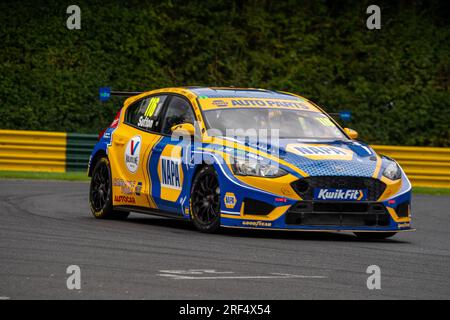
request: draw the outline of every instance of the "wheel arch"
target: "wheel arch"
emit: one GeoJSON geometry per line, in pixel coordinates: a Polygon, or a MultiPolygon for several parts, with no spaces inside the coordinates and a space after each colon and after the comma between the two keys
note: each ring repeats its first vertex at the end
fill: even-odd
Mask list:
{"type": "Polygon", "coordinates": [[[213,167],[213,168],[216,173],[218,177],[219,183],[219,187],[222,181],[220,180],[223,179],[221,172],[221,169],[217,163],[208,163],[207,161],[203,160],[202,161],[202,162],[198,164],[195,168],[193,173],[190,179],[190,191],[188,192],[191,192],[195,178],[202,168],[209,166],[213,167]]]}
{"type": "Polygon", "coordinates": [[[92,177],[92,173],[96,165],[99,160],[100,159],[104,157],[108,158],[106,151],[102,149],[101,149],[97,151],[92,158],[89,168],[88,175],[90,177],[92,177]]]}

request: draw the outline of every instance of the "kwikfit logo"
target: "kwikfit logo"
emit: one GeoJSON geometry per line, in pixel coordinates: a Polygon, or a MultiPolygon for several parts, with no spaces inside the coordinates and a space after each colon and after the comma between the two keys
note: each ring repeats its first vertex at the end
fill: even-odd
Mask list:
{"type": "Polygon", "coordinates": [[[353,201],[357,201],[366,200],[367,189],[356,190],[354,189],[335,189],[322,188],[314,190],[314,196],[315,200],[322,200],[353,201]]]}

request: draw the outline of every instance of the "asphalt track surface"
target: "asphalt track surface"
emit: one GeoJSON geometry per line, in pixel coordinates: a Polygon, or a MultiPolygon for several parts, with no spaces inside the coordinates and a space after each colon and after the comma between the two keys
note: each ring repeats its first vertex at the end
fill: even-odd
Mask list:
{"type": "Polygon", "coordinates": [[[210,235],[197,232],[191,224],[177,220],[134,214],[126,221],[107,221],[93,219],[88,208],[88,183],[46,181],[0,180],[0,299],[405,299],[450,299],[450,197],[424,196],[416,195],[413,200],[414,222],[417,231],[398,235],[391,240],[377,241],[362,241],[349,234],[228,230],[220,234],[210,235]],[[78,265],[81,269],[81,290],[68,290],[66,284],[68,265],[78,265]],[[381,290],[368,290],[366,269],[370,265],[378,265],[381,269],[381,290]]]}

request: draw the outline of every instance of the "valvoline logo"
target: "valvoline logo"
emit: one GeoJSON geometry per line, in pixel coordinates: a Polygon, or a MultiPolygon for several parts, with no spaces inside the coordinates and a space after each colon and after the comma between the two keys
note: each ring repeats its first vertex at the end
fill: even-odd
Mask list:
{"type": "Polygon", "coordinates": [[[141,146],[141,137],[139,136],[135,136],[129,141],[125,150],[125,162],[128,170],[133,173],[137,170],[139,163],[139,157],[141,146]]]}
{"type": "Polygon", "coordinates": [[[314,200],[321,200],[344,201],[362,201],[367,200],[367,193],[368,193],[367,189],[344,189],[322,188],[315,188],[314,191],[314,200]]]}

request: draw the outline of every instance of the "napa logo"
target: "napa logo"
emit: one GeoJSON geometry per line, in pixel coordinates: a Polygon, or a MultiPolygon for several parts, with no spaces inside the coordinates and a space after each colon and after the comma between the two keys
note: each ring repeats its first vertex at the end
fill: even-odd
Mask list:
{"type": "Polygon", "coordinates": [[[125,163],[127,168],[131,173],[135,173],[137,171],[139,164],[139,159],[141,147],[141,137],[139,136],[134,136],[128,143],[125,150],[125,163]]]}
{"type": "Polygon", "coordinates": [[[367,200],[367,189],[343,189],[321,188],[315,188],[314,191],[314,200],[321,200],[344,201],[362,201],[367,200]]]}
{"type": "Polygon", "coordinates": [[[308,144],[290,144],[286,146],[286,151],[314,160],[352,160],[353,155],[352,151],[348,149],[330,145],[308,144]]]}
{"type": "Polygon", "coordinates": [[[236,198],[234,193],[228,192],[225,194],[224,201],[226,208],[231,209],[233,209],[235,207],[236,203],[236,198]]]}
{"type": "Polygon", "coordinates": [[[167,188],[181,190],[181,179],[180,175],[181,165],[181,158],[161,157],[161,185],[167,188]]]}

